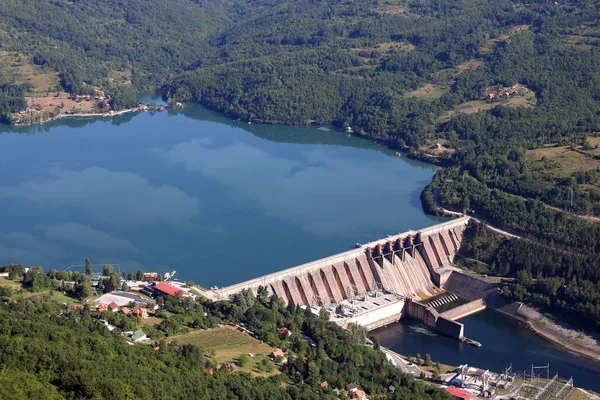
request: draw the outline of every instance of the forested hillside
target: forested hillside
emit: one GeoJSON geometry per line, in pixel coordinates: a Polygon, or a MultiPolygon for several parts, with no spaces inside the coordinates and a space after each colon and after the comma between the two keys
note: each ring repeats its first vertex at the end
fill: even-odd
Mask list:
{"type": "MultiPolygon", "coordinates": [[[[244,294],[233,303],[194,301],[190,299],[170,298],[165,303],[164,321],[153,332],[153,337],[212,326],[224,321],[243,322],[263,340],[275,341],[289,352],[288,363],[282,367],[282,373],[267,378],[255,377],[248,373],[228,371],[224,365],[218,370],[215,360],[207,356],[207,351],[193,345],[165,341],[131,346],[115,331],[111,332],[87,309],[66,308],[50,301],[34,302],[27,300],[0,304],[0,398],[5,399],[260,399],[338,399],[332,388],[342,388],[353,381],[375,398],[411,400],[445,400],[451,397],[443,390],[417,381],[411,376],[402,374],[388,362],[383,354],[363,345],[364,336],[352,334],[333,323],[292,306],[286,308],[280,300],[264,297],[256,299],[251,295],[244,294]],[[279,326],[287,326],[295,332],[305,332],[318,343],[311,347],[298,335],[282,338],[276,333],[279,326]],[[330,388],[319,386],[325,379],[330,383],[330,388]],[[213,368],[214,375],[205,369],[213,368]]],[[[120,315],[108,311],[104,317],[118,317],[130,324],[137,324],[136,317],[120,315]]]]}

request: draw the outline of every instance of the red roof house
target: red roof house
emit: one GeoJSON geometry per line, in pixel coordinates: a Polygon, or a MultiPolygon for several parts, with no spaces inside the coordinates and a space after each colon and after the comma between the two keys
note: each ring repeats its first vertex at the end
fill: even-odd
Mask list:
{"type": "Polygon", "coordinates": [[[170,296],[175,296],[180,292],[184,292],[180,289],[163,282],[159,282],[154,286],[154,290],[170,296]]]}
{"type": "Polygon", "coordinates": [[[131,311],[128,307],[124,307],[121,309],[121,313],[122,312],[126,315],[130,313],[131,311]]]}
{"type": "Polygon", "coordinates": [[[133,315],[137,317],[147,318],[148,317],[148,313],[145,310],[138,306],[139,307],[134,308],[132,312],[133,315]]]}
{"type": "Polygon", "coordinates": [[[453,387],[447,387],[446,390],[450,395],[459,400],[471,400],[472,395],[470,392],[460,389],[453,387]]]}
{"type": "Polygon", "coordinates": [[[232,372],[236,370],[237,370],[238,366],[234,363],[231,363],[226,366],[227,371],[232,372]]]}
{"type": "Polygon", "coordinates": [[[111,302],[108,306],[108,309],[112,311],[113,312],[119,311],[118,310],[118,306],[115,302],[111,302]]]}
{"type": "Polygon", "coordinates": [[[97,310],[99,312],[103,312],[107,311],[108,308],[107,305],[103,304],[99,304],[101,305],[98,305],[97,310]]]}

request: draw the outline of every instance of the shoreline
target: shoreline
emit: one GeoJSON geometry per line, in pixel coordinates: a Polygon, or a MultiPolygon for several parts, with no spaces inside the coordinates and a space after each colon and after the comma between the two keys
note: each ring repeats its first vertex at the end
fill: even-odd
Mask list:
{"type": "Polygon", "coordinates": [[[518,305],[518,310],[512,312],[496,308],[489,307],[493,310],[509,317],[513,318],[522,323],[530,330],[538,336],[564,350],[577,356],[585,358],[596,363],[600,363],[600,345],[597,340],[588,334],[576,330],[570,327],[565,327],[543,315],[534,309],[524,304],[515,303],[510,303],[510,306],[518,305]],[[519,312],[523,309],[523,313],[519,312]]]}
{"type": "Polygon", "coordinates": [[[44,120],[33,123],[23,124],[24,123],[18,124],[9,123],[8,126],[25,126],[42,125],[56,120],[68,118],[78,119],[79,118],[105,118],[117,116],[126,114],[134,112],[141,112],[153,110],[156,111],[162,111],[167,108],[166,106],[150,107],[144,105],[142,110],[139,106],[122,110],[103,113],[91,113],[63,114],[44,120]]]}

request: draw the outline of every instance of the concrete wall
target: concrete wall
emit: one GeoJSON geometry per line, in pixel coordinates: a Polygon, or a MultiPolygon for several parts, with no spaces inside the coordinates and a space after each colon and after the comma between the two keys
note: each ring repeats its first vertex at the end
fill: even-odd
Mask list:
{"type": "Polygon", "coordinates": [[[484,299],[480,298],[447,311],[441,314],[441,316],[447,319],[454,321],[465,317],[486,309],[486,304],[484,299]]]}
{"type": "Polygon", "coordinates": [[[358,316],[349,319],[346,323],[356,323],[370,330],[376,329],[383,326],[396,322],[402,318],[405,306],[405,301],[398,301],[398,302],[385,306],[376,309],[358,316]]]}
{"type": "Polygon", "coordinates": [[[464,335],[464,324],[440,316],[437,320],[435,326],[435,330],[448,336],[457,339],[461,339],[464,335]]]}
{"type": "Polygon", "coordinates": [[[460,323],[443,317],[433,308],[423,304],[414,301],[408,300],[406,304],[405,315],[408,317],[422,322],[429,327],[441,333],[454,338],[459,339],[464,336],[464,325],[460,323]]]}
{"type": "Polygon", "coordinates": [[[408,317],[424,323],[426,325],[431,328],[435,328],[436,321],[440,314],[433,308],[415,301],[407,300],[405,314],[408,317]]]}
{"type": "Polygon", "coordinates": [[[458,246],[446,238],[458,231],[461,236],[470,218],[462,217],[418,231],[411,230],[366,244],[358,248],[318,260],[213,291],[210,298],[226,298],[244,289],[250,289],[256,292],[259,286],[265,286],[287,302],[293,302],[297,304],[314,305],[314,298],[332,297],[334,302],[338,302],[348,297],[348,287],[355,288],[360,293],[374,289],[373,281],[384,288],[409,297],[424,298],[440,292],[432,280],[432,273],[437,269],[450,263],[458,246]],[[417,251],[412,243],[417,236],[423,244],[415,246],[425,248],[417,251]],[[379,254],[371,258],[374,249],[379,254]]]}

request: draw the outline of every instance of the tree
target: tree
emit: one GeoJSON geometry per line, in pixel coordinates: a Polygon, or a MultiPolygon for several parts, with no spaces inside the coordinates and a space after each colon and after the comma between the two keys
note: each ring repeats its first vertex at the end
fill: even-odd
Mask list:
{"type": "Polygon", "coordinates": [[[143,281],[144,279],[144,274],[143,270],[139,269],[138,268],[136,275],[137,282],[138,281],[143,281]]]}
{"type": "Polygon", "coordinates": [[[241,354],[238,358],[238,365],[241,367],[245,367],[248,365],[250,361],[250,357],[246,354],[241,354]]]}
{"type": "Polygon", "coordinates": [[[121,286],[121,290],[127,292],[125,291],[129,291],[129,287],[125,281],[124,281],[121,286]]]}
{"type": "Polygon", "coordinates": [[[319,310],[319,317],[322,321],[326,322],[329,321],[330,315],[329,311],[323,307],[319,310]]]}
{"type": "Polygon", "coordinates": [[[192,280],[189,280],[185,282],[186,286],[191,287],[189,288],[193,288],[195,285],[195,284],[192,280]]]}
{"type": "Polygon", "coordinates": [[[428,354],[425,355],[424,365],[426,366],[430,366],[432,365],[431,356],[428,354]]]}
{"type": "Polygon", "coordinates": [[[82,283],[80,283],[76,284],[74,290],[75,294],[79,299],[83,299],[87,298],[93,293],[93,289],[89,281],[87,280],[82,283]]]}
{"type": "Polygon", "coordinates": [[[93,266],[91,261],[90,258],[86,258],[85,261],[85,267],[86,275],[91,276],[93,272],[93,266]]]}
{"type": "Polygon", "coordinates": [[[114,270],[113,266],[109,264],[105,264],[103,268],[103,275],[106,276],[110,276],[112,273],[113,275],[114,270]]]}
{"type": "Polygon", "coordinates": [[[127,280],[132,281],[135,279],[135,274],[133,272],[129,272],[127,275],[127,280]]]}

